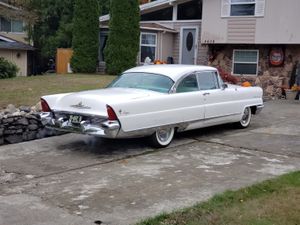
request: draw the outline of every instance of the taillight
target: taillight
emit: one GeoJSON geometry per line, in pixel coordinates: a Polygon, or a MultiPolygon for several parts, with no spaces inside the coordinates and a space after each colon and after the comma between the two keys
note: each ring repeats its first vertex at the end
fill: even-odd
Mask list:
{"type": "Polygon", "coordinates": [[[111,108],[108,104],[106,107],[107,108],[108,120],[118,120],[117,116],[112,108],[112,106],[111,108]]]}
{"type": "Polygon", "coordinates": [[[51,110],[47,102],[43,99],[41,99],[41,103],[42,111],[45,112],[51,112],[51,110]]]}

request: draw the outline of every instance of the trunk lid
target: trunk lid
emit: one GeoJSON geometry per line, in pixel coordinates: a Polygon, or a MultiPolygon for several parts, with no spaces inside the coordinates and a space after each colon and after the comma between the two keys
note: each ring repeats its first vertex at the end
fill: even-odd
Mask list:
{"type": "MultiPolygon", "coordinates": [[[[140,89],[118,88],[107,88],[105,89],[95,90],[66,94],[58,98],[50,106],[51,109],[57,111],[63,111],[84,114],[89,114],[103,116],[107,116],[107,112],[106,105],[114,105],[119,102],[134,101],[135,99],[139,99],[157,95],[161,95],[161,93],[145,90],[140,89]]],[[[43,97],[47,102],[47,96],[43,97]]]]}

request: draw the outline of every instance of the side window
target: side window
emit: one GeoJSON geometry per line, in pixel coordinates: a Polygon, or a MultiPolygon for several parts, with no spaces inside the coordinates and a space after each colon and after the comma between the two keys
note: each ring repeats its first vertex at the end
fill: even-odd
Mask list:
{"type": "Polygon", "coordinates": [[[197,74],[198,76],[200,88],[200,90],[209,90],[218,89],[219,87],[219,83],[217,77],[217,73],[213,71],[208,71],[206,72],[200,72],[197,74]]]}
{"type": "Polygon", "coordinates": [[[189,92],[198,91],[199,89],[196,75],[194,74],[193,74],[186,77],[181,81],[177,87],[176,92],[178,93],[189,92]]]}

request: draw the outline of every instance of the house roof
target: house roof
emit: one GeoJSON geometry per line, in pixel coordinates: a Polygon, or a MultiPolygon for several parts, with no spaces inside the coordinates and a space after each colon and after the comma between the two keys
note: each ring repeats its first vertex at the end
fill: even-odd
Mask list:
{"type": "Polygon", "coordinates": [[[177,33],[179,32],[175,30],[157,23],[146,23],[142,22],[144,23],[140,23],[140,29],[143,30],[149,30],[160,31],[172,33],[177,33]]]}
{"type": "MultiPolygon", "coordinates": [[[[187,0],[159,0],[155,1],[140,5],[140,12],[143,13],[145,11],[150,10],[155,8],[159,8],[165,5],[171,5],[175,3],[189,1],[187,0]]],[[[99,18],[100,22],[108,21],[110,18],[109,14],[102,16],[99,18]]]]}
{"type": "Polygon", "coordinates": [[[21,10],[19,8],[14,6],[1,1],[0,2],[0,6],[5,6],[3,7],[9,8],[15,10],[21,10]]]}
{"type": "Polygon", "coordinates": [[[0,35],[0,49],[13,50],[19,50],[32,51],[36,49],[30,45],[26,44],[23,43],[4,36],[0,35]]]}
{"type": "MultiPolygon", "coordinates": [[[[140,22],[140,29],[142,30],[157,31],[173,33],[179,33],[176,30],[166,26],[162,25],[158,23],[151,22],[140,22]]],[[[109,28],[108,21],[105,21],[101,23],[101,28],[109,28]]]]}

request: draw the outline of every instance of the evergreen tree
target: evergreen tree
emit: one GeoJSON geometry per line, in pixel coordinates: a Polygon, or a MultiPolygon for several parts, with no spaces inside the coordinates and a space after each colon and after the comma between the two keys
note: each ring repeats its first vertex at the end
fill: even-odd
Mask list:
{"type": "Polygon", "coordinates": [[[100,15],[105,15],[109,13],[110,0],[98,0],[100,1],[101,13],[100,15]]]}
{"type": "Polygon", "coordinates": [[[110,11],[109,31],[107,44],[105,50],[105,57],[106,67],[109,74],[118,74],[123,71],[136,65],[137,56],[139,49],[139,32],[140,34],[139,22],[140,18],[139,13],[139,0],[111,0],[110,11]]]}
{"type": "Polygon", "coordinates": [[[86,72],[90,73],[95,72],[97,65],[98,54],[99,38],[99,2],[96,0],[75,0],[74,10],[73,25],[73,37],[72,46],[74,51],[73,56],[71,60],[71,65],[74,72],[86,72]]]}

